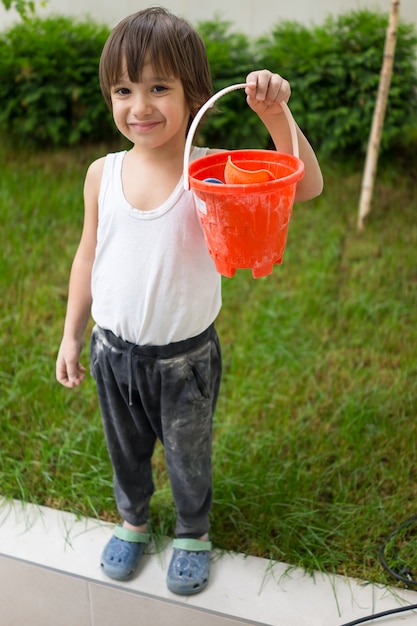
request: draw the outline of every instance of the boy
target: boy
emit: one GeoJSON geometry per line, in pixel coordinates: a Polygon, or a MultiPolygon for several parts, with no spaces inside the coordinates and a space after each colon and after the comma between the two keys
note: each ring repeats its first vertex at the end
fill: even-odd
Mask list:
{"type": "MultiPolygon", "coordinates": [[[[91,340],[91,370],[96,382],[107,445],[114,472],[115,499],[122,520],[103,552],[101,564],[106,576],[124,581],[134,574],[149,537],[149,502],[154,489],[150,462],[157,437],[162,441],[177,515],[172,557],[167,573],[167,586],[172,592],[185,595],[197,593],[207,585],[210,567],[209,515],[212,499],[211,466],[212,420],[221,380],[221,353],[214,323],[221,306],[220,277],[208,252],[191,191],[184,191],[181,175],[186,134],[194,115],[211,95],[210,73],[204,43],[189,23],[160,8],[149,8],[126,18],[112,32],[104,48],[100,63],[100,85],[119,131],[134,144],[130,150],[108,155],[89,165],[84,188],[85,215],[82,236],[72,267],[64,332],[57,359],[57,381],[69,388],[80,385],[85,376],[85,369],[79,362],[84,333],[91,311],[95,324],[91,340]]],[[[289,100],[290,85],[278,75],[264,70],[248,74],[246,92],[248,105],[258,113],[280,151],[291,151],[291,137],[279,102],[289,100]]],[[[299,130],[300,156],[305,165],[305,175],[297,186],[296,200],[305,200],[320,194],[323,180],[313,149],[299,130]]],[[[206,148],[193,148],[191,159],[210,153],[206,148]]]]}

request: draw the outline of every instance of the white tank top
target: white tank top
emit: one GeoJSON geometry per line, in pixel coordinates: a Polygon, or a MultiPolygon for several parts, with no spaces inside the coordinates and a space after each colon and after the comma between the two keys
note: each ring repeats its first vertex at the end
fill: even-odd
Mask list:
{"type": "MultiPolygon", "coordinates": [[[[171,195],[160,207],[150,211],[141,211],[134,208],[128,203],[123,194],[121,172],[125,151],[106,155],[99,196],[98,240],[92,274],[92,315],[95,322],[101,327],[112,331],[116,336],[138,345],[162,345],[190,338],[203,332],[216,318],[221,306],[221,279],[208,252],[192,192],[184,190],[182,177],[171,195]]],[[[205,155],[207,148],[193,148],[192,159],[205,155]]]]}

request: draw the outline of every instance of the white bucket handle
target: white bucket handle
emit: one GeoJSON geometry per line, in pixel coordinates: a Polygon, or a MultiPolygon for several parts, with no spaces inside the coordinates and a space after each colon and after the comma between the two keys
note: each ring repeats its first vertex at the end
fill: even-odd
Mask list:
{"type": "MultiPolygon", "coordinates": [[[[225,94],[238,89],[242,89],[246,87],[246,83],[239,83],[226,87],[215,94],[200,108],[191,125],[187,136],[184,153],[183,171],[184,189],[189,191],[190,187],[188,171],[189,167],[189,160],[192,142],[198,125],[201,119],[208,109],[211,108],[218,99],[225,94]]],[[[299,150],[297,132],[295,122],[289,109],[285,102],[279,102],[287,119],[290,128],[293,150],[293,155],[298,158],[299,156],[299,150]]]]}

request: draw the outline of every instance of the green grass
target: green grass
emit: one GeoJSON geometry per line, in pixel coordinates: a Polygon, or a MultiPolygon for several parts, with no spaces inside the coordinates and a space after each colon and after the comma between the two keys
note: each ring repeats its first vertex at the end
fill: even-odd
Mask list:
{"type": "MultiPolygon", "coordinates": [[[[416,451],[417,366],[416,361],[417,224],[413,170],[400,163],[380,166],[371,216],[363,233],[355,229],[362,169],[324,164],[325,190],[320,199],[295,207],[284,262],[270,277],[254,281],[249,271],[239,271],[233,279],[224,279],[224,305],[218,321],[224,360],[224,378],[215,423],[212,540],[221,548],[282,560],[296,566],[342,573],[377,582],[393,582],[379,564],[378,546],[403,520],[416,513],[417,472],[416,451]]],[[[65,310],[68,275],[82,225],[82,184],[87,164],[106,150],[101,146],[58,153],[15,153],[0,147],[1,180],[0,191],[1,233],[0,281],[3,303],[1,315],[0,394],[2,441],[0,452],[1,494],[108,520],[117,519],[112,492],[111,476],[92,379],[76,390],[69,391],[55,383],[54,370],[65,310]]],[[[152,523],[157,532],[172,534],[174,515],[161,446],[155,453],[155,477],[158,490],[152,502],[152,523]]],[[[88,366],[88,344],[82,360],[88,366]]]]}

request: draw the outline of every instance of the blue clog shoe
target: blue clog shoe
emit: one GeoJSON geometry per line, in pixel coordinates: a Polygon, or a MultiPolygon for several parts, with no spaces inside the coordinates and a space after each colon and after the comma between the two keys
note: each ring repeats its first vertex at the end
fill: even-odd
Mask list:
{"type": "Polygon", "coordinates": [[[210,572],[210,552],[212,545],[210,541],[204,541],[192,539],[182,538],[173,540],[173,553],[167,575],[167,586],[170,591],[176,594],[183,595],[191,595],[202,591],[207,585],[210,572]]]}
{"type": "Polygon", "coordinates": [[[150,538],[150,533],[140,533],[125,528],[121,525],[116,525],[113,535],[105,547],[101,557],[101,567],[104,573],[110,578],[123,581],[131,578],[135,572],[141,557],[150,538]]]}

